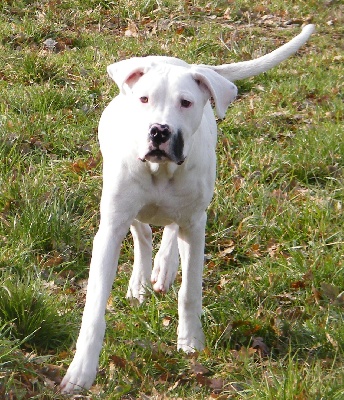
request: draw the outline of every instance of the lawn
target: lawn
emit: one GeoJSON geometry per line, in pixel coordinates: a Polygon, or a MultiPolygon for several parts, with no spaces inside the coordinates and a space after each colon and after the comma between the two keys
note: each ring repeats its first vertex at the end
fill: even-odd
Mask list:
{"type": "MultiPolygon", "coordinates": [[[[164,296],[153,294],[142,307],[133,306],[124,298],[134,257],[130,234],[122,246],[118,275],[106,308],[107,330],[97,380],[89,392],[70,398],[81,399],[296,399],[344,399],[344,215],[343,51],[344,39],[344,8],[340,1],[272,1],[224,0],[210,2],[198,0],[84,0],[4,0],[0,7],[0,399],[63,399],[57,388],[72,358],[84,303],[92,241],[98,226],[102,163],[97,140],[97,125],[101,112],[118,90],[106,74],[106,66],[121,59],[151,54],[176,56],[192,63],[218,64],[251,59],[272,51],[299,33],[302,25],[312,21],[318,30],[296,55],[267,73],[237,83],[239,96],[219,123],[218,176],[214,197],[208,211],[204,276],[204,308],[203,323],[206,336],[206,350],[190,356],[176,350],[177,294],[181,279],[179,274],[171,291],[164,296]]],[[[154,227],[154,246],[158,247],[162,229],[154,227]]]]}

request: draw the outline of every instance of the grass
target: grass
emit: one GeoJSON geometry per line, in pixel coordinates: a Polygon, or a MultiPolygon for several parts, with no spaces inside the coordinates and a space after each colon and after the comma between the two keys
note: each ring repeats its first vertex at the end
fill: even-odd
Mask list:
{"type": "MultiPolygon", "coordinates": [[[[0,4],[0,85],[2,97],[0,104],[0,356],[0,397],[6,399],[60,399],[57,386],[72,357],[83,305],[92,242],[99,220],[98,210],[101,186],[101,165],[96,134],[101,111],[118,90],[106,76],[106,66],[114,61],[136,55],[165,54],[180,57],[189,62],[217,64],[256,57],[274,49],[299,32],[301,24],[311,21],[317,25],[317,32],[299,53],[268,73],[238,83],[239,97],[219,124],[217,187],[208,214],[204,279],[204,325],[207,343],[205,351],[190,357],[175,350],[177,317],[176,300],[181,276],[166,297],[153,294],[144,307],[132,307],[124,298],[133,260],[132,243],[129,236],[123,245],[118,276],[108,303],[106,336],[96,383],[82,398],[103,399],[227,398],[250,399],[339,399],[344,398],[343,249],[343,192],[344,170],[342,54],[343,36],[343,7],[339,1],[252,2],[244,0],[231,2],[127,0],[120,1],[68,0],[36,2],[25,0],[7,0],[0,4]]],[[[157,228],[154,233],[156,247],[162,231],[157,228]]]]}

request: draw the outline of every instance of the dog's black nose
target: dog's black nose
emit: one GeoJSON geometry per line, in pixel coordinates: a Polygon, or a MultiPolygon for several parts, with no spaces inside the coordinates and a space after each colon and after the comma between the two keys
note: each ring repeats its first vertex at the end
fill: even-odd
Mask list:
{"type": "Polygon", "coordinates": [[[170,138],[171,134],[171,132],[169,126],[165,124],[159,124],[155,123],[157,124],[152,124],[150,128],[149,135],[150,139],[154,145],[158,146],[163,143],[164,143],[170,138]]]}

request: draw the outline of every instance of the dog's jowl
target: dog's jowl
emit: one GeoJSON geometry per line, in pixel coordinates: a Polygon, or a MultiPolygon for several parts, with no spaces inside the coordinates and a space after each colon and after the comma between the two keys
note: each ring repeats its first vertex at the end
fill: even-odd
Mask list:
{"type": "Polygon", "coordinates": [[[134,242],[134,263],[127,296],[142,302],[145,296],[145,289],[151,284],[156,291],[165,292],[172,286],[181,258],[182,281],[178,296],[178,329],[177,348],[189,352],[202,349],[206,345],[201,324],[202,302],[202,276],[204,255],[206,211],[213,195],[216,167],[215,151],[217,135],[216,121],[209,100],[213,99],[217,116],[223,118],[230,103],[236,98],[237,89],[233,81],[256,75],[273,67],[297,51],[307,40],[315,28],[308,24],[298,36],[272,53],[251,61],[217,66],[199,65],[190,65],[176,58],[153,56],[125,60],[108,66],[108,72],[121,91],[104,110],[99,123],[99,140],[103,158],[103,187],[100,208],[101,218],[99,228],[94,240],[85,307],[74,358],[61,384],[62,392],[68,393],[90,387],[95,379],[105,330],[105,308],[116,272],[121,243],[130,228],[134,242]],[[160,247],[154,259],[154,265],[152,269],[152,232],[149,224],[165,226],[160,247]]]}

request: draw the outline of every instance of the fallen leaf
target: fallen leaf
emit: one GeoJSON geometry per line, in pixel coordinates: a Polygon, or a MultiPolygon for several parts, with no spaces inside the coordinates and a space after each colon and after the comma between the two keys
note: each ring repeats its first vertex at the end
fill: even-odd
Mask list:
{"type": "Polygon", "coordinates": [[[304,311],[301,307],[291,307],[293,308],[289,308],[283,312],[283,317],[288,320],[292,321],[296,321],[301,319],[305,319],[307,316],[304,311]]]}
{"type": "Polygon", "coordinates": [[[168,316],[165,316],[162,320],[162,324],[164,327],[168,327],[170,324],[172,320],[172,318],[168,316]]]}
{"type": "Polygon", "coordinates": [[[207,377],[201,374],[196,374],[196,379],[197,383],[201,386],[209,386],[210,384],[210,379],[207,377]]]}
{"type": "Polygon", "coordinates": [[[252,255],[252,256],[257,258],[261,257],[262,254],[260,250],[260,245],[257,243],[256,243],[252,245],[249,251],[250,255],[252,255]]]}
{"type": "Polygon", "coordinates": [[[232,179],[234,186],[235,190],[238,191],[243,187],[245,181],[243,177],[238,175],[237,175],[232,178],[232,179]]]}
{"type": "Polygon", "coordinates": [[[272,240],[271,239],[268,243],[267,247],[267,251],[268,255],[272,258],[276,258],[277,254],[278,254],[280,249],[280,245],[272,240]]]}
{"type": "Polygon", "coordinates": [[[235,245],[233,241],[231,241],[226,245],[228,246],[217,255],[221,258],[224,258],[230,254],[233,253],[234,249],[235,249],[235,245]]]}
{"type": "Polygon", "coordinates": [[[62,380],[60,373],[62,369],[62,368],[57,366],[53,364],[43,364],[41,368],[39,368],[37,372],[41,375],[45,376],[43,377],[44,381],[50,386],[48,387],[53,387],[55,383],[56,384],[60,384],[62,380]],[[53,383],[52,385],[50,384],[53,383]]]}
{"type": "Polygon", "coordinates": [[[43,43],[44,45],[47,49],[52,51],[58,43],[58,42],[51,38],[46,39],[43,43]]]}
{"type": "Polygon", "coordinates": [[[235,360],[236,359],[238,361],[243,361],[251,357],[255,354],[256,354],[257,350],[251,347],[249,348],[243,346],[239,349],[241,350],[231,350],[231,353],[235,360]]]}
{"type": "Polygon", "coordinates": [[[209,381],[208,385],[213,391],[213,392],[218,394],[222,392],[224,388],[224,380],[220,378],[210,378],[209,381]]]}
{"type": "Polygon", "coordinates": [[[338,349],[339,345],[338,347],[338,342],[332,337],[330,335],[327,331],[325,334],[327,339],[335,349],[338,349]]]}
{"type": "Polygon", "coordinates": [[[334,302],[335,306],[336,305],[344,306],[344,291],[340,293],[336,298],[334,302]]]}
{"type": "Polygon", "coordinates": [[[313,286],[312,287],[312,292],[316,303],[319,304],[319,303],[322,299],[322,296],[320,291],[313,286]]]}
{"type": "Polygon", "coordinates": [[[138,37],[139,35],[139,31],[136,25],[133,21],[129,21],[128,24],[128,26],[124,34],[127,37],[138,37]]]}
{"type": "Polygon", "coordinates": [[[201,375],[209,374],[210,370],[201,364],[196,362],[193,362],[190,368],[193,373],[196,374],[203,374],[201,375]]]}
{"type": "Polygon", "coordinates": [[[229,279],[229,278],[225,276],[221,276],[221,278],[220,282],[216,287],[219,291],[223,289],[230,281],[231,283],[231,279],[229,279]]]}
{"type": "Polygon", "coordinates": [[[302,280],[297,280],[299,281],[292,282],[290,285],[291,288],[296,289],[304,289],[306,286],[305,282],[302,280]]]}
{"type": "Polygon", "coordinates": [[[126,360],[123,358],[116,355],[112,355],[110,358],[110,359],[114,364],[115,366],[120,368],[123,369],[125,368],[127,364],[127,360],[126,360]]]}
{"type": "Polygon", "coordinates": [[[72,171],[78,174],[79,174],[83,172],[89,171],[96,168],[97,167],[99,163],[101,158],[99,154],[97,157],[90,157],[86,160],[79,159],[73,162],[71,166],[72,171]]]}
{"type": "Polygon", "coordinates": [[[227,8],[224,13],[223,18],[224,16],[224,19],[230,20],[231,18],[231,9],[229,8],[227,8]]]}
{"type": "Polygon", "coordinates": [[[321,288],[323,293],[327,298],[333,302],[334,301],[335,301],[340,292],[339,288],[331,284],[323,282],[322,284],[321,282],[321,288]]]}
{"type": "Polygon", "coordinates": [[[38,260],[40,264],[41,264],[43,268],[55,267],[58,266],[64,262],[64,258],[58,252],[54,251],[53,253],[45,257],[38,255],[38,260]]]}
{"type": "Polygon", "coordinates": [[[185,28],[185,25],[179,25],[178,27],[177,25],[176,31],[175,29],[176,34],[180,35],[184,32],[185,28]]]}
{"type": "Polygon", "coordinates": [[[280,303],[285,305],[290,304],[296,300],[296,297],[293,295],[289,293],[284,293],[275,296],[279,301],[280,303]]]}
{"type": "Polygon", "coordinates": [[[261,357],[265,357],[269,355],[270,354],[270,350],[269,348],[264,342],[262,337],[254,337],[253,340],[251,347],[254,349],[257,349],[258,352],[261,357]]]}
{"type": "Polygon", "coordinates": [[[313,280],[314,279],[314,275],[312,270],[310,269],[303,275],[303,279],[305,282],[309,282],[313,280]]]}
{"type": "Polygon", "coordinates": [[[83,171],[87,170],[86,163],[82,160],[78,160],[74,162],[73,162],[71,166],[72,171],[78,174],[82,172],[83,171]]]}
{"type": "Polygon", "coordinates": [[[272,197],[278,200],[284,200],[288,199],[288,194],[284,192],[280,189],[276,189],[272,191],[271,196],[272,197]]]}

